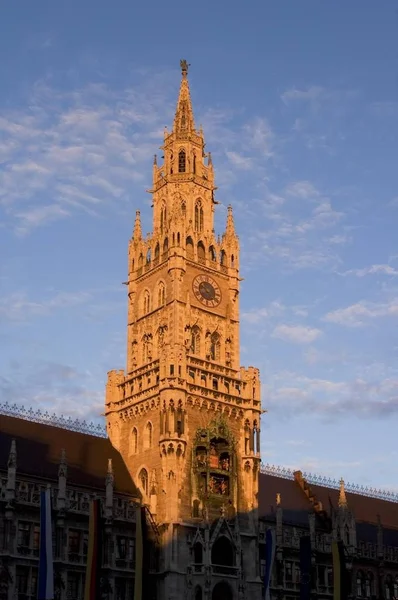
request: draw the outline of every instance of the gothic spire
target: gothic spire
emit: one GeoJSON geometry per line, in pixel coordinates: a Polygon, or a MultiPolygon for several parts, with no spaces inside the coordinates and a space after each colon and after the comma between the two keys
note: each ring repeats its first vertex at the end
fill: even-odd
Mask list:
{"type": "Polygon", "coordinates": [[[185,136],[189,133],[195,130],[194,120],[188,80],[188,68],[189,66],[186,60],[181,60],[180,64],[182,72],[182,77],[174,122],[174,132],[177,138],[180,136],[185,136]]]}
{"type": "Polygon", "coordinates": [[[339,508],[347,508],[348,505],[345,490],[345,486],[344,481],[342,478],[340,481],[340,487],[338,504],[339,508]]]}
{"type": "Polygon", "coordinates": [[[236,235],[235,230],[233,214],[232,206],[230,204],[228,207],[227,221],[226,230],[226,234],[231,236],[235,236],[236,235]]]}
{"type": "Polygon", "coordinates": [[[138,209],[136,212],[135,225],[134,223],[133,240],[136,241],[140,241],[142,238],[142,232],[141,223],[140,212],[138,209]]]}

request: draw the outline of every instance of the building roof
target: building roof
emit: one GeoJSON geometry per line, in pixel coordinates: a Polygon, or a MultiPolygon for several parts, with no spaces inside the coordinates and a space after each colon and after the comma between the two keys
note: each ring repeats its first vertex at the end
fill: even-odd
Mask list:
{"type": "Polygon", "coordinates": [[[47,424],[39,423],[11,416],[0,415],[0,470],[7,470],[7,465],[12,439],[16,440],[17,462],[17,475],[26,475],[54,481],[58,479],[58,470],[62,450],[65,450],[68,469],[67,478],[70,483],[88,488],[104,490],[107,471],[108,459],[112,459],[115,491],[137,497],[141,496],[136,487],[120,454],[112,445],[109,439],[77,432],[47,424]]]}
{"type": "MultiPolygon", "coordinates": [[[[68,469],[67,479],[70,483],[91,489],[104,490],[108,460],[112,459],[116,492],[123,493],[136,497],[140,495],[119,452],[113,447],[109,439],[20,418],[0,414],[0,470],[6,471],[12,439],[16,440],[17,460],[17,474],[41,478],[55,482],[58,478],[58,469],[62,450],[65,450],[68,469]]],[[[313,505],[300,485],[293,477],[284,477],[277,474],[260,473],[259,490],[259,516],[268,520],[274,520],[276,512],[276,495],[280,494],[283,511],[283,521],[298,525],[308,526],[308,514],[313,505]]],[[[379,516],[383,529],[398,529],[398,503],[347,491],[346,495],[349,508],[353,513],[357,523],[377,525],[379,516]]],[[[317,501],[321,502],[324,510],[329,513],[331,507],[338,508],[339,490],[331,487],[310,484],[311,494],[317,501]]],[[[375,534],[369,530],[369,535],[373,538],[375,534]]]]}
{"type": "MultiPolygon", "coordinates": [[[[296,524],[303,520],[304,514],[308,515],[312,507],[311,502],[296,480],[292,478],[287,478],[272,474],[260,473],[259,490],[259,515],[264,518],[270,518],[276,513],[276,496],[278,492],[281,496],[281,505],[283,509],[284,522],[289,515],[289,520],[297,519],[296,524]]],[[[346,491],[348,509],[352,511],[357,522],[377,524],[379,515],[383,528],[398,529],[398,504],[384,499],[354,493],[346,491]]],[[[336,510],[338,506],[339,490],[331,487],[310,484],[311,494],[322,504],[323,510],[329,513],[331,506],[336,510]]]]}

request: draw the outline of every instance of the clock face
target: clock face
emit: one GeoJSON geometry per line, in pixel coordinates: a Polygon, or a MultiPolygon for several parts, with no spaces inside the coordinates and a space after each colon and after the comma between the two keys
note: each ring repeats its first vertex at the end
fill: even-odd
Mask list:
{"type": "Polygon", "coordinates": [[[221,301],[221,291],[216,281],[211,277],[207,275],[198,275],[193,281],[193,291],[197,299],[203,304],[208,307],[215,307],[219,305],[221,301]]]}

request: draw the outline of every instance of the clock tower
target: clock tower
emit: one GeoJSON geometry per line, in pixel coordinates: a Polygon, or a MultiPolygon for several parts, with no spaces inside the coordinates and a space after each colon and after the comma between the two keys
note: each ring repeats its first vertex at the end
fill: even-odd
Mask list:
{"type": "Polygon", "coordinates": [[[260,423],[261,409],[259,372],[255,367],[241,368],[239,353],[239,241],[235,229],[232,208],[228,207],[225,232],[218,238],[214,233],[215,190],[214,171],[210,152],[206,152],[203,130],[195,127],[188,80],[188,64],[184,59],[181,63],[182,77],[172,131],[165,130],[161,165],[154,157],[152,186],[153,232],[144,237],[138,210],[128,251],[128,279],[127,370],[108,372],[105,411],[109,438],[122,455],[158,527],[162,545],[158,596],[159,600],[230,600],[261,598],[258,547],[258,478],[260,459],[260,423]]]}

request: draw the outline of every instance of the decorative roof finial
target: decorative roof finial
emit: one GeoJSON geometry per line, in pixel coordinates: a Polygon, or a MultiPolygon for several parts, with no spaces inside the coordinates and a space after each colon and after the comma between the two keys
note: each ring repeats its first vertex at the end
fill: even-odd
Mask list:
{"type": "Polygon", "coordinates": [[[188,69],[190,65],[190,63],[189,65],[185,59],[181,59],[180,61],[180,65],[182,72],[183,77],[186,77],[188,73],[188,69]]]}
{"type": "Polygon", "coordinates": [[[140,241],[142,238],[142,232],[141,223],[140,212],[138,209],[136,212],[135,225],[134,223],[133,237],[134,241],[140,241]]]}
{"type": "Polygon", "coordinates": [[[345,484],[343,479],[341,477],[340,483],[340,487],[338,505],[341,508],[347,508],[348,505],[345,490],[345,484]]]}

